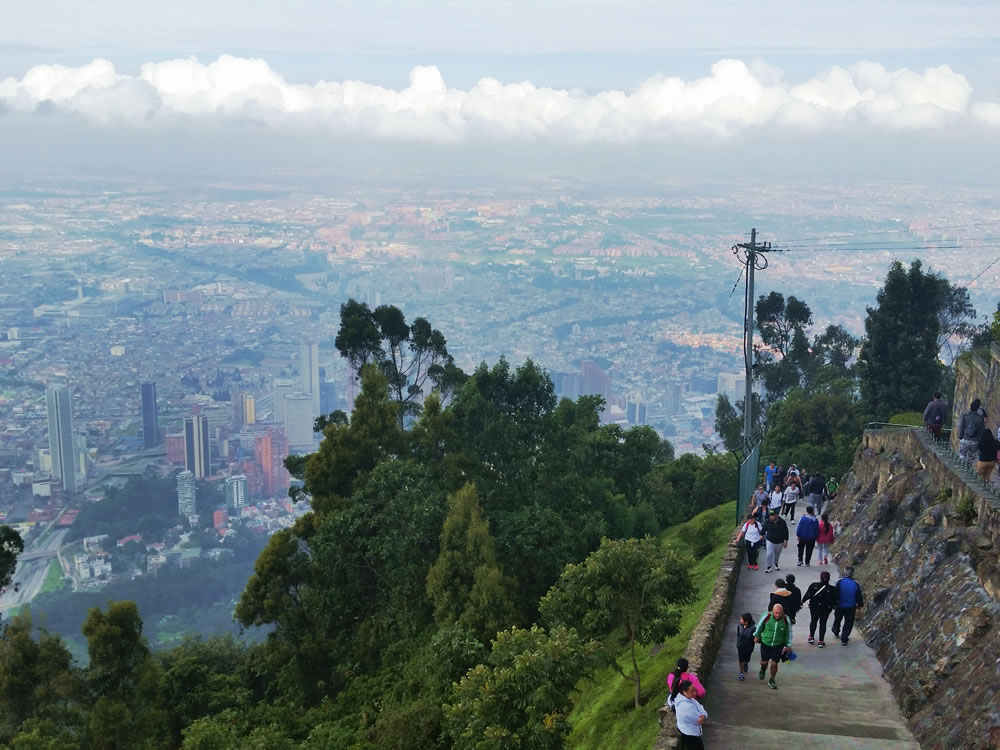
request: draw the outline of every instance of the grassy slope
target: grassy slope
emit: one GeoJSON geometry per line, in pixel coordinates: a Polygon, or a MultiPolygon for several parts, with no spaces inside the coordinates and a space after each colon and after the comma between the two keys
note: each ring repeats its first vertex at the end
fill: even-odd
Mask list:
{"type": "MultiPolygon", "coordinates": [[[[566,747],[627,750],[632,748],[647,750],[652,746],[659,730],[657,712],[666,696],[665,678],[683,652],[695,627],[710,599],[727,542],[731,538],[735,524],[735,501],[704,512],[690,521],[668,529],[662,536],[663,544],[674,544],[689,555],[691,551],[687,538],[692,527],[703,517],[709,516],[716,520],[716,543],[711,554],[697,562],[693,570],[693,580],[699,597],[683,609],[680,632],[668,640],[655,655],[650,655],[650,649],[644,649],[638,660],[644,696],[649,696],[648,702],[637,710],[633,709],[633,685],[609,668],[597,673],[593,678],[583,681],[569,721],[574,727],[566,747]]],[[[628,664],[627,651],[623,651],[619,663],[628,664]]]]}
{"type": "Polygon", "coordinates": [[[60,563],[57,559],[53,559],[47,571],[45,579],[39,593],[54,593],[60,591],[65,587],[67,582],[60,563]]]}

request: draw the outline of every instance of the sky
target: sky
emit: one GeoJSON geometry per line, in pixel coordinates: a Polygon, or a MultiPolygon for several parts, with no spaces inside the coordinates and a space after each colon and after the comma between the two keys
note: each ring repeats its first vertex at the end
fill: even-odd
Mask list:
{"type": "Polygon", "coordinates": [[[0,36],[0,157],[25,168],[63,163],[115,165],[180,163],[215,161],[220,169],[251,157],[275,167],[285,162],[366,163],[388,153],[394,162],[509,165],[512,152],[533,163],[625,162],[686,169],[711,166],[720,176],[727,167],[822,175],[829,171],[910,175],[919,159],[935,177],[986,179],[982,152],[1000,146],[1000,3],[959,0],[946,3],[842,0],[838,3],[639,0],[455,0],[324,2],[320,0],[175,2],[35,0],[6,6],[0,36]]]}

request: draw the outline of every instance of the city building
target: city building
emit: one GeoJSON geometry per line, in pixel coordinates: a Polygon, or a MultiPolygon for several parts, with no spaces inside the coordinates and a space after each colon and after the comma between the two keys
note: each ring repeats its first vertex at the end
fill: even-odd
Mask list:
{"type": "Polygon", "coordinates": [[[193,515],[196,510],[196,486],[195,477],[192,471],[186,470],[178,473],[177,478],[178,514],[185,517],[193,515]]]}
{"type": "Polygon", "coordinates": [[[169,463],[174,464],[185,464],[185,435],[182,431],[181,433],[170,434],[166,435],[165,441],[166,447],[166,458],[169,463]]]}
{"type": "Polygon", "coordinates": [[[298,386],[300,391],[311,396],[312,409],[314,418],[320,415],[320,387],[318,342],[301,343],[299,354],[299,367],[298,386]]]}
{"type": "Polygon", "coordinates": [[[279,425],[283,425],[285,421],[285,397],[293,392],[294,388],[292,380],[279,379],[275,379],[273,385],[273,408],[272,421],[279,425]]]}
{"type": "Polygon", "coordinates": [[[283,429],[277,428],[269,428],[265,434],[257,435],[255,440],[254,453],[255,463],[259,466],[262,477],[262,493],[266,498],[286,496],[289,480],[288,474],[283,462],[288,455],[288,443],[283,429]]]}
{"type": "Polygon", "coordinates": [[[330,382],[322,381],[320,384],[320,413],[327,416],[337,409],[337,400],[335,384],[330,382]]]}
{"type": "Polygon", "coordinates": [[[253,396],[246,393],[241,392],[233,395],[232,399],[233,415],[233,423],[235,428],[239,430],[248,425],[252,425],[256,423],[256,417],[255,400],[253,396]]]}
{"type": "Polygon", "coordinates": [[[312,451],[314,443],[314,422],[312,396],[306,394],[290,394],[285,397],[285,435],[287,439],[289,451],[299,453],[312,451]]]}
{"type": "Polygon", "coordinates": [[[248,488],[248,479],[246,475],[241,474],[232,476],[227,478],[225,483],[226,505],[228,509],[238,509],[243,507],[247,504],[248,488]]]}
{"type": "Polygon", "coordinates": [[[63,384],[46,388],[46,397],[50,450],[53,477],[59,479],[65,492],[72,494],[77,491],[75,445],[73,439],[72,404],[69,388],[63,384]]]}
{"type": "Polygon", "coordinates": [[[208,418],[204,416],[188,416],[184,420],[185,454],[185,470],[192,472],[196,479],[200,479],[212,473],[211,464],[211,451],[208,418]]]}
{"type": "Polygon", "coordinates": [[[745,396],[746,379],[744,373],[720,373],[717,378],[717,394],[727,396],[731,404],[735,404],[737,400],[743,400],[745,396]]]}
{"type": "Polygon", "coordinates": [[[141,383],[140,391],[142,424],[143,432],[143,449],[151,449],[159,444],[159,433],[156,390],[156,384],[152,382],[141,383]]]}

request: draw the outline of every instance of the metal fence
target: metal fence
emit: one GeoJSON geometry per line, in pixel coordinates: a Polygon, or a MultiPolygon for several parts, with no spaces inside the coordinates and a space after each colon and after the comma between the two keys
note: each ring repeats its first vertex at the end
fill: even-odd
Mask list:
{"type": "Polygon", "coordinates": [[[737,494],[737,521],[742,520],[747,512],[749,499],[755,489],[760,477],[760,458],[762,441],[758,441],[748,454],[744,455],[740,452],[735,452],[739,463],[739,474],[737,494]]]}

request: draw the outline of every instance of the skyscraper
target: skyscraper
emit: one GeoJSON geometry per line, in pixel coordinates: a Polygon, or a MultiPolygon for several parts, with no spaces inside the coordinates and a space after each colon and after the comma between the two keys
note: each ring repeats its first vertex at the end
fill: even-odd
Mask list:
{"type": "Polygon", "coordinates": [[[241,392],[233,395],[232,400],[234,426],[237,430],[241,430],[244,426],[255,424],[256,420],[255,401],[254,396],[241,392]]]}
{"type": "Polygon", "coordinates": [[[246,505],[247,497],[248,481],[245,475],[241,474],[232,476],[227,478],[225,486],[227,508],[234,509],[242,508],[246,505]]]}
{"type": "Polygon", "coordinates": [[[283,428],[268,428],[267,433],[256,435],[254,450],[255,460],[260,469],[262,477],[262,489],[265,497],[280,497],[286,494],[288,486],[288,475],[284,465],[284,460],[288,455],[288,445],[283,428]]]}
{"type": "Polygon", "coordinates": [[[68,387],[64,385],[57,385],[46,388],[46,398],[49,434],[50,451],[52,463],[52,475],[60,480],[65,492],[72,494],[77,491],[76,472],[76,452],[73,437],[72,410],[71,395],[68,387]]]}
{"type": "Polygon", "coordinates": [[[196,510],[196,487],[194,474],[190,471],[185,470],[178,473],[177,478],[178,510],[179,515],[184,516],[189,516],[194,514],[196,510]]]}
{"type": "Polygon", "coordinates": [[[287,438],[289,451],[296,452],[308,452],[312,450],[314,442],[312,399],[309,394],[293,394],[285,397],[285,434],[287,438]]]}
{"type": "Polygon", "coordinates": [[[293,392],[293,383],[291,380],[275,379],[273,386],[273,410],[272,421],[280,425],[284,425],[285,419],[285,397],[293,392]]]}
{"type": "Polygon", "coordinates": [[[140,393],[141,397],[141,414],[143,430],[143,449],[149,449],[155,447],[159,441],[159,433],[157,407],[156,386],[153,382],[141,383],[140,393]]]}
{"type": "Polygon", "coordinates": [[[321,415],[328,415],[336,409],[336,389],[334,383],[322,381],[320,384],[320,411],[321,415]]]}
{"type": "Polygon", "coordinates": [[[184,418],[185,453],[185,470],[192,472],[195,478],[199,479],[211,474],[211,455],[209,425],[208,418],[204,416],[192,416],[184,418]]]}
{"type": "Polygon", "coordinates": [[[313,414],[314,418],[320,415],[320,388],[318,343],[310,342],[300,344],[299,361],[299,391],[311,395],[313,414]]]}

